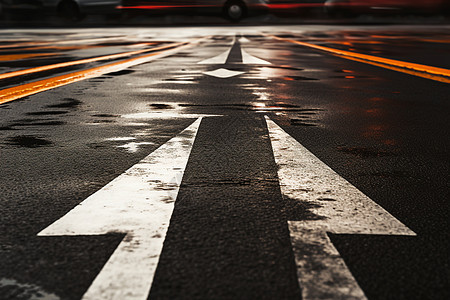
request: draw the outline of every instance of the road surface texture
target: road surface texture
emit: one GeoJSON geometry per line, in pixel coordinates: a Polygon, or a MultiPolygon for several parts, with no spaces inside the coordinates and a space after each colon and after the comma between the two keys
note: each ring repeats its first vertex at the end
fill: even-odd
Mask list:
{"type": "Polygon", "coordinates": [[[0,213],[0,299],[405,299],[449,299],[449,166],[450,26],[358,26],[305,25],[301,26],[55,29],[2,30],[0,46],[0,213]]]}

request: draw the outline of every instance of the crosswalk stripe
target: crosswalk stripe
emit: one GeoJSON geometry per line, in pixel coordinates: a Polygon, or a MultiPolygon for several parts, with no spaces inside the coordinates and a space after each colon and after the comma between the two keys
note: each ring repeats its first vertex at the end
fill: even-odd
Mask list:
{"type": "Polygon", "coordinates": [[[284,198],[304,203],[308,209],[309,215],[304,221],[289,221],[290,236],[297,266],[297,273],[303,300],[322,299],[367,299],[326,233],[347,234],[405,235],[410,236],[417,235],[321,161],[275,123],[266,116],[266,120],[276,163],[277,163],[280,188],[284,198]]]}
{"type": "Polygon", "coordinates": [[[40,232],[38,236],[87,235],[98,235],[116,232],[127,234],[124,238],[82,298],[84,299],[110,299],[118,300],[127,299],[140,300],[147,299],[157,265],[176,199],[189,156],[202,118],[198,118],[193,124],[101,189],[86,199],[60,219],[40,232]]]}

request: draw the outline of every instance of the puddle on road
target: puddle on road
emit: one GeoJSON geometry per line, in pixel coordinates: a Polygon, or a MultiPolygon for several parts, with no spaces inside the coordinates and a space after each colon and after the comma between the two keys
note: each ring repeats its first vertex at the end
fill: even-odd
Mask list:
{"type": "Polygon", "coordinates": [[[373,149],[365,147],[354,147],[338,146],[337,150],[346,154],[349,154],[363,158],[370,158],[381,157],[392,156],[396,156],[398,155],[395,151],[391,151],[378,149],[373,149]]]}
{"type": "Polygon", "coordinates": [[[0,132],[1,131],[16,130],[17,130],[17,129],[9,125],[5,126],[1,126],[0,128],[0,132]]]}
{"type": "Polygon", "coordinates": [[[20,283],[14,279],[2,278],[0,281],[0,295],[6,299],[22,299],[45,300],[59,300],[60,298],[55,294],[44,291],[42,287],[32,284],[28,284],[20,283]]]}
{"type": "Polygon", "coordinates": [[[290,121],[291,125],[295,126],[299,126],[312,127],[318,126],[319,125],[311,122],[313,120],[307,120],[295,118],[290,118],[290,121]]]}
{"type": "Polygon", "coordinates": [[[71,108],[75,109],[83,103],[83,102],[73,98],[65,98],[58,104],[48,105],[45,107],[50,108],[71,108]]]}
{"type": "Polygon", "coordinates": [[[167,82],[181,84],[194,84],[199,83],[199,77],[189,76],[179,76],[181,77],[177,77],[165,79],[162,81],[167,82]]]}
{"type": "Polygon", "coordinates": [[[30,112],[26,113],[27,115],[34,116],[38,116],[55,115],[60,115],[70,113],[67,111],[40,111],[36,112],[30,112]]]}
{"type": "Polygon", "coordinates": [[[135,73],[135,71],[133,70],[128,69],[124,69],[124,70],[113,72],[108,73],[105,75],[116,76],[125,75],[135,73]]]}
{"type": "Polygon", "coordinates": [[[44,139],[40,137],[29,135],[21,135],[19,136],[13,136],[6,139],[6,144],[16,146],[30,148],[36,148],[40,147],[54,145],[51,141],[44,139]]]}
{"type": "Polygon", "coordinates": [[[303,68],[299,68],[287,65],[268,65],[270,66],[265,66],[266,68],[279,69],[288,70],[297,71],[301,71],[305,70],[303,68]]]}
{"type": "Polygon", "coordinates": [[[162,103],[153,103],[148,105],[150,106],[150,107],[154,109],[174,109],[175,107],[171,105],[162,103]]]}
{"type": "Polygon", "coordinates": [[[66,124],[66,122],[52,119],[20,119],[18,120],[14,120],[13,123],[7,125],[6,127],[16,127],[35,126],[58,126],[66,124]]]}
{"type": "Polygon", "coordinates": [[[147,119],[151,120],[152,119],[156,119],[187,118],[196,118],[203,117],[222,116],[220,115],[196,114],[187,114],[175,111],[155,111],[151,112],[145,112],[137,113],[122,115],[122,118],[129,119],[138,119],[142,120],[147,119]]]}
{"type": "Polygon", "coordinates": [[[105,114],[99,113],[101,114],[96,114],[92,115],[93,117],[108,118],[115,118],[120,117],[120,115],[110,114],[105,114]]]}
{"type": "Polygon", "coordinates": [[[97,119],[99,120],[94,120],[87,124],[103,124],[116,123],[116,121],[115,120],[105,119],[97,119]]]}

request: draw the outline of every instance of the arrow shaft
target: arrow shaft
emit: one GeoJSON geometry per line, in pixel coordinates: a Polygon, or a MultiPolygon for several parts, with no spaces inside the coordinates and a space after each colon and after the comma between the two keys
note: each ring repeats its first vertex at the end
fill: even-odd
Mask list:
{"type": "Polygon", "coordinates": [[[326,232],[304,228],[297,222],[288,222],[291,241],[294,251],[298,281],[302,291],[302,299],[306,300],[315,299],[336,299],[363,300],[367,299],[339,253],[330,240],[326,232]]]}
{"type": "Polygon", "coordinates": [[[308,207],[309,217],[301,221],[305,227],[339,234],[375,234],[398,235],[416,235],[411,230],[334,171],[288,134],[274,122],[266,117],[270,137],[276,163],[279,167],[278,172],[280,188],[284,198],[302,202],[308,207]]]}
{"type": "Polygon", "coordinates": [[[159,260],[159,256],[162,250],[164,240],[168,227],[168,222],[165,224],[161,225],[156,235],[152,235],[147,232],[127,234],[102,269],[82,298],[84,300],[120,299],[139,300],[147,299],[152,283],[154,274],[156,270],[159,260]]]}
{"type": "Polygon", "coordinates": [[[361,300],[366,298],[356,281],[333,245],[326,232],[356,234],[413,235],[416,234],[378,205],[321,161],[275,123],[266,117],[267,124],[275,159],[278,166],[278,174],[281,192],[285,201],[293,201],[301,205],[305,211],[299,216],[300,220],[288,222],[292,246],[296,262],[298,279],[302,292],[302,299],[306,300],[321,299],[348,299],[361,300]]]}
{"type": "Polygon", "coordinates": [[[104,300],[120,300],[124,299],[141,300],[147,299],[164,241],[187,162],[202,118],[199,118],[177,136],[173,138],[108,184],[85,200],[60,219],[39,233],[38,236],[72,235],[93,235],[120,232],[127,234],[103,268],[85,294],[83,299],[104,300]]]}
{"type": "MultiPolygon", "coordinates": [[[[269,62],[254,56],[246,52],[241,46],[239,41],[242,39],[238,40],[237,41],[235,37],[230,48],[226,51],[218,55],[208,59],[198,62],[198,64],[250,64],[263,65],[267,65],[272,64],[269,62]]],[[[246,38],[245,41],[249,41],[246,38]]]]}

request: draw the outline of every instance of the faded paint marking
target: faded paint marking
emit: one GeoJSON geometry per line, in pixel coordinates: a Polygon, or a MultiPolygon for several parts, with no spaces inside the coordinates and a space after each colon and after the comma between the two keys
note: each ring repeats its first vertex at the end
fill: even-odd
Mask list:
{"type": "Polygon", "coordinates": [[[99,235],[114,232],[127,233],[124,238],[82,298],[84,299],[141,299],[147,299],[151,286],[161,251],[183,175],[201,121],[200,117],[193,124],[101,189],[86,199],[60,219],[39,233],[40,236],[83,235],[99,235]]]}
{"type": "Polygon", "coordinates": [[[309,211],[312,217],[301,221],[288,221],[293,249],[297,266],[297,273],[303,299],[366,299],[364,293],[360,288],[337,251],[326,234],[327,232],[339,234],[367,234],[416,236],[416,234],[321,161],[275,123],[266,116],[266,120],[276,163],[279,167],[278,174],[283,199],[306,202],[311,205],[309,211]]]}

